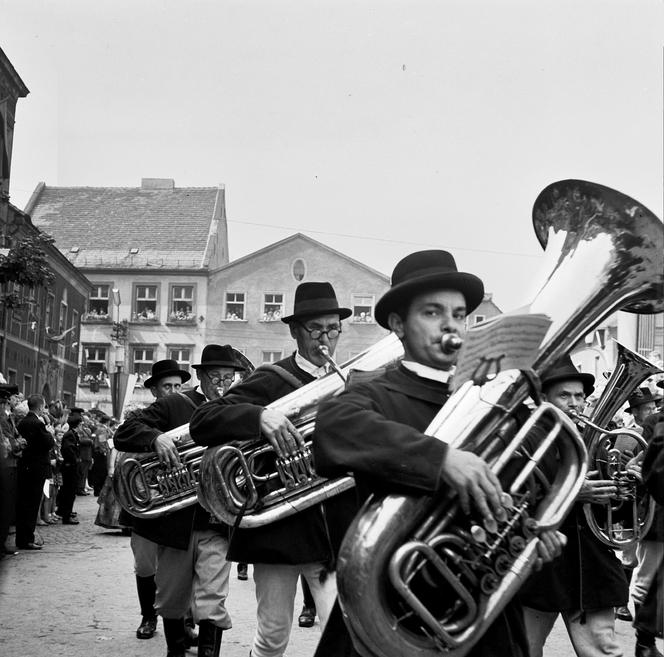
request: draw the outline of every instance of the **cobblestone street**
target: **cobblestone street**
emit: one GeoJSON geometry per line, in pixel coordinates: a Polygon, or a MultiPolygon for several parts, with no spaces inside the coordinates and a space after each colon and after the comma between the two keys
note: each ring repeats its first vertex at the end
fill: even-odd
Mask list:
{"type": "MultiPolygon", "coordinates": [[[[0,657],[163,657],[166,652],[161,623],[156,637],[142,642],[135,638],[135,630],[140,620],[134,582],[132,555],[128,538],[117,531],[106,530],[94,525],[97,506],[94,496],[76,497],[76,507],[81,523],[77,526],[52,525],[38,528],[45,545],[41,551],[23,552],[0,562],[2,582],[0,593],[0,657]]],[[[235,627],[223,635],[222,650],[223,657],[247,657],[255,621],[255,603],[251,571],[249,582],[237,581],[234,567],[228,605],[235,627]]],[[[319,627],[302,629],[294,625],[288,652],[289,657],[311,657],[319,637],[319,627]]],[[[558,622],[545,651],[545,657],[567,657],[573,654],[563,626],[558,622]]],[[[633,655],[633,631],[630,624],[618,621],[617,626],[625,657],[633,655]]],[[[299,598],[296,602],[296,616],[302,604],[299,598]]]]}

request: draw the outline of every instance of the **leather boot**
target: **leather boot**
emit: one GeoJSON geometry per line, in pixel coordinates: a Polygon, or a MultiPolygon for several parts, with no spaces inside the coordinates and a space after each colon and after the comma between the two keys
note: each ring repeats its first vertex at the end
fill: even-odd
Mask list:
{"type": "Polygon", "coordinates": [[[199,624],[198,647],[197,657],[219,657],[223,630],[217,626],[212,621],[206,620],[202,620],[199,624]]]}
{"type": "Polygon", "coordinates": [[[167,646],[167,653],[166,657],[185,657],[186,648],[185,641],[184,618],[172,619],[164,618],[162,619],[167,646]]]}
{"type": "Polygon", "coordinates": [[[157,615],[154,606],[156,588],[154,576],[144,577],[136,576],[136,580],[137,590],[142,617],[142,621],[136,631],[137,638],[142,639],[149,639],[153,637],[155,633],[157,625],[157,615]]]}
{"type": "Polygon", "coordinates": [[[185,630],[185,645],[187,649],[198,645],[198,634],[196,630],[196,625],[191,614],[190,610],[184,620],[185,630]]]}

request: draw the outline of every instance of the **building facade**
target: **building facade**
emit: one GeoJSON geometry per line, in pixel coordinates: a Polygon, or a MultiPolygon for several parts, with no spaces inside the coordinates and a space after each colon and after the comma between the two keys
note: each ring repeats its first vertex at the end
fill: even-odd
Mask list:
{"type": "MultiPolygon", "coordinates": [[[[80,318],[85,310],[89,289],[89,282],[60,252],[53,244],[39,242],[42,233],[34,225],[29,215],[11,204],[9,194],[15,111],[18,99],[30,93],[4,54],[0,49],[0,267],[3,276],[0,292],[0,371],[7,382],[17,385],[23,394],[42,393],[47,401],[61,400],[70,405],[76,403],[80,318]],[[52,283],[32,285],[15,280],[17,269],[8,266],[14,254],[26,244],[38,244],[43,253],[44,266],[52,275],[52,283]]],[[[27,267],[33,261],[26,259],[27,267]]]]}

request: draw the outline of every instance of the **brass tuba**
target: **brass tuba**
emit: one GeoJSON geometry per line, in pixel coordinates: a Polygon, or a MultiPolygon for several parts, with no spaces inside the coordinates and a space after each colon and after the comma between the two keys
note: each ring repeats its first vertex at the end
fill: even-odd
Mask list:
{"type": "Polygon", "coordinates": [[[198,495],[200,504],[220,521],[246,528],[256,527],[271,523],[306,509],[354,486],[354,478],[347,476],[330,480],[319,476],[315,471],[311,451],[311,438],[320,402],[339,394],[344,389],[348,375],[355,371],[377,370],[395,364],[403,355],[403,348],[396,335],[390,334],[371,347],[337,367],[325,376],[302,387],[269,404],[267,408],[279,410],[290,419],[305,439],[305,449],[286,458],[278,458],[270,444],[261,439],[211,447],[204,455],[200,466],[201,472],[198,495]]]}
{"type": "Polygon", "coordinates": [[[639,486],[637,481],[625,468],[628,458],[646,450],[648,444],[638,431],[622,428],[609,431],[604,429],[635,389],[647,378],[662,371],[658,366],[618,342],[616,365],[590,418],[577,414],[577,420],[586,426],[583,435],[588,449],[590,470],[598,470],[600,479],[613,480],[618,490],[618,495],[605,505],[584,504],[584,513],[590,529],[601,542],[614,549],[622,549],[643,538],[651,526],[655,511],[654,502],[643,486],[639,486]]]}
{"type": "MultiPolygon", "coordinates": [[[[507,369],[484,381],[472,379],[460,385],[425,432],[457,448],[469,450],[485,459],[500,478],[509,496],[503,516],[482,527],[462,516],[454,499],[393,494],[369,499],[346,534],[339,554],[337,576],[339,599],[356,648],[364,657],[432,657],[443,654],[458,657],[466,655],[530,574],[536,558],[538,531],[557,528],[573,503],[586,473],[586,451],[573,421],[550,404],[541,401],[533,377],[523,370],[507,369]],[[549,449],[557,449],[560,461],[552,483],[541,475],[540,463],[549,449]],[[525,466],[515,465],[511,458],[529,450],[528,439],[544,434],[525,466]],[[530,397],[537,406],[525,422],[520,421],[518,411],[530,397]]],[[[661,311],[663,230],[661,222],[641,204],[614,190],[585,181],[567,180],[549,185],[536,199],[532,219],[547,262],[525,307],[529,314],[546,314],[551,321],[531,366],[535,374],[540,374],[610,313],[619,308],[634,312],[661,311]]]]}
{"type": "MultiPolygon", "coordinates": [[[[170,438],[177,446],[180,462],[177,468],[169,468],[161,464],[154,452],[140,453],[120,453],[116,462],[113,479],[114,492],[121,507],[135,517],[146,519],[157,518],[165,514],[179,510],[196,503],[201,460],[206,448],[195,444],[189,435],[189,424],[185,424],[163,433],[170,438]]],[[[233,356],[245,369],[240,378],[244,378],[254,370],[254,366],[246,356],[233,348],[233,356]]],[[[223,395],[223,387],[218,387],[219,396],[223,395]]]]}

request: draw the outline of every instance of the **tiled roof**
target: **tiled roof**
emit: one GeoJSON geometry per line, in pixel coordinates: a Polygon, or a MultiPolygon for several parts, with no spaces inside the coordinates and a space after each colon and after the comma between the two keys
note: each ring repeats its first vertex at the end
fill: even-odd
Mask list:
{"type": "Polygon", "coordinates": [[[43,186],[27,209],[35,225],[55,238],[58,249],[78,267],[172,267],[189,268],[202,266],[219,191],[217,187],[156,189],[135,188],[57,187],[43,186]],[[129,249],[138,249],[138,253],[131,255],[129,249]]]}

